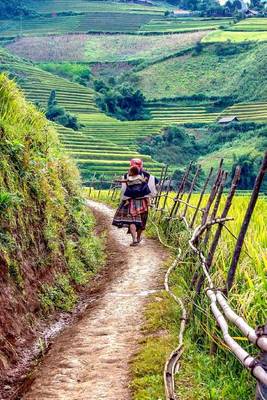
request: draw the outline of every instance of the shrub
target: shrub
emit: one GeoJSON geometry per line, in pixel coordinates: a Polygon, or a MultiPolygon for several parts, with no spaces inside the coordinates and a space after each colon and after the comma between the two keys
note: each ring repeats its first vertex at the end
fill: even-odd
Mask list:
{"type": "Polygon", "coordinates": [[[48,102],[46,114],[46,117],[50,120],[55,122],[66,127],[70,128],[74,130],[79,130],[80,126],[78,122],[77,116],[73,116],[69,113],[62,107],[57,105],[56,95],[56,91],[52,90],[49,97],[48,102]]]}
{"type": "Polygon", "coordinates": [[[95,82],[95,89],[98,89],[99,95],[97,99],[97,103],[100,109],[108,115],[113,116],[121,120],[143,120],[149,118],[149,113],[145,106],[145,98],[142,92],[128,85],[121,85],[112,87],[108,87],[104,82],[99,80],[95,82]]]}

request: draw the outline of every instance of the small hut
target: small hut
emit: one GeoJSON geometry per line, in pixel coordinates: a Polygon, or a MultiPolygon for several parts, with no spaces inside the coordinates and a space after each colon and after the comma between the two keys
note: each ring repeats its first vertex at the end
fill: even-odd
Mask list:
{"type": "Polygon", "coordinates": [[[222,125],[231,124],[229,123],[235,122],[239,122],[239,118],[238,120],[237,116],[225,116],[227,117],[223,117],[218,120],[218,123],[222,125]]]}
{"type": "Polygon", "coordinates": [[[255,17],[259,15],[259,12],[255,10],[249,9],[249,8],[245,11],[245,15],[248,17],[255,17]]]}

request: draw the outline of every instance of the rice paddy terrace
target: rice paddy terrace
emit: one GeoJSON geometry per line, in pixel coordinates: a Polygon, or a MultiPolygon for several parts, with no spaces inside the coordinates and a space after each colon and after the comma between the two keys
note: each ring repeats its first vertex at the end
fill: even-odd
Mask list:
{"type": "Polygon", "coordinates": [[[213,31],[202,40],[204,42],[222,42],[229,41],[233,42],[256,41],[267,41],[267,18],[248,18],[241,21],[235,24],[230,24],[226,26],[224,30],[213,31]]]}
{"type": "Polygon", "coordinates": [[[244,70],[252,63],[253,50],[247,50],[247,60],[243,53],[228,57],[222,57],[205,44],[200,54],[191,54],[190,51],[198,41],[220,41],[220,35],[265,34],[266,26],[265,19],[260,18],[247,20],[235,24],[231,18],[217,19],[194,18],[189,16],[163,17],[166,6],[147,6],[106,1],[68,0],[48,0],[44,2],[29,0],[28,5],[42,15],[35,18],[25,18],[21,21],[0,21],[0,36],[3,40],[23,33],[23,37],[15,39],[8,47],[14,53],[31,61],[56,62],[88,62],[95,64],[130,62],[140,63],[141,68],[136,70],[140,86],[149,100],[147,106],[151,119],[143,121],[119,121],[100,112],[95,103],[95,91],[42,70],[30,63],[3,53],[1,70],[8,71],[16,78],[29,100],[45,108],[51,89],[56,90],[58,104],[77,116],[79,121],[83,126],[80,132],[57,126],[61,139],[69,153],[75,158],[85,180],[95,173],[109,175],[119,174],[127,168],[129,157],[143,156],[147,167],[156,174],[161,170],[161,164],[152,160],[150,156],[140,155],[137,150],[137,140],[146,136],[161,134],[163,128],[172,124],[201,123],[205,124],[214,123],[221,115],[237,115],[242,121],[250,120],[258,122],[266,122],[266,100],[257,100],[260,96],[255,97],[255,101],[236,104],[219,113],[214,108],[212,102],[176,101],[175,98],[203,93],[207,98],[218,95],[223,96],[232,93],[244,70]],[[190,49],[188,53],[177,56],[177,52],[190,49]],[[61,15],[63,11],[71,11],[70,15],[61,15]],[[232,72],[230,79],[228,72],[230,68],[232,72]]]}
{"type": "Polygon", "coordinates": [[[214,30],[219,28],[223,26],[226,27],[230,25],[233,21],[231,18],[217,19],[194,18],[190,17],[182,17],[160,18],[159,17],[156,19],[152,19],[147,23],[143,25],[140,29],[141,32],[163,32],[167,33],[184,32],[196,31],[207,30],[214,30]]]}
{"type": "Polygon", "coordinates": [[[57,128],[60,134],[60,138],[67,149],[76,159],[84,178],[97,171],[99,174],[112,175],[122,173],[128,166],[129,162],[129,158],[140,156],[146,160],[146,164],[155,174],[161,170],[161,164],[154,161],[149,157],[141,155],[137,152],[136,139],[142,137],[159,132],[163,124],[152,121],[121,122],[107,116],[99,111],[96,106],[94,101],[95,93],[91,90],[41,70],[28,63],[23,63],[18,59],[8,55],[6,52],[1,52],[0,57],[4,62],[1,63],[1,71],[7,72],[16,79],[29,100],[42,106],[46,106],[49,95],[52,89],[56,90],[58,103],[68,111],[76,115],[83,126],[82,131],[78,132],[58,126],[57,128]]]}
{"type": "Polygon", "coordinates": [[[211,123],[216,121],[220,114],[209,110],[212,109],[213,105],[212,103],[196,105],[185,105],[173,102],[174,103],[162,102],[150,102],[147,107],[150,112],[151,116],[153,120],[160,121],[164,123],[173,124],[182,124],[195,122],[196,123],[211,123]]]}
{"type": "Polygon", "coordinates": [[[242,121],[248,121],[263,122],[267,122],[267,101],[263,102],[240,103],[239,103],[232,106],[228,108],[223,112],[223,116],[236,116],[242,121]]]}
{"type": "Polygon", "coordinates": [[[0,36],[5,37],[15,37],[21,34],[25,35],[60,34],[74,32],[129,32],[134,32],[138,30],[152,19],[162,16],[166,7],[154,6],[147,6],[107,1],[92,1],[80,0],[70,1],[50,0],[43,2],[29,0],[25,3],[29,8],[39,13],[39,16],[33,17],[25,17],[20,20],[4,20],[0,21],[0,36]]]}

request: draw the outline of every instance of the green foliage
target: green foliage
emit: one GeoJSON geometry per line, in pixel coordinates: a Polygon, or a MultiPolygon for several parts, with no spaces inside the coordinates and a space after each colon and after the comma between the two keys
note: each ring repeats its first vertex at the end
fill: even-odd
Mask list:
{"type": "Polygon", "coordinates": [[[54,310],[55,308],[60,310],[67,311],[71,311],[78,299],[68,277],[62,274],[57,276],[53,285],[45,284],[42,287],[40,295],[40,301],[44,311],[48,313],[54,310]]]}
{"type": "Polygon", "coordinates": [[[17,0],[0,0],[0,14],[1,18],[12,18],[17,17],[21,15],[31,15],[36,14],[36,13],[26,7],[23,0],[20,2],[17,0]]]}
{"type": "Polygon", "coordinates": [[[195,159],[199,156],[200,151],[200,147],[197,142],[193,135],[189,135],[184,128],[176,126],[172,126],[163,130],[163,135],[159,135],[147,137],[141,142],[139,142],[140,147],[140,151],[145,154],[149,154],[154,158],[159,161],[168,164],[177,165],[183,165],[187,164],[190,160],[195,159]]]}
{"type": "Polygon", "coordinates": [[[91,72],[88,66],[83,64],[73,63],[54,63],[43,63],[39,64],[39,67],[46,71],[70,80],[84,86],[88,86],[90,82],[91,78],[91,72]]]}
{"type": "Polygon", "coordinates": [[[242,171],[240,181],[238,186],[240,190],[250,190],[253,188],[256,177],[260,166],[261,160],[258,158],[254,157],[249,154],[244,154],[240,156],[234,156],[233,163],[232,173],[232,177],[234,176],[234,172],[237,166],[240,166],[242,171]]]}
{"type": "Polygon", "coordinates": [[[56,91],[52,90],[49,97],[47,106],[46,117],[50,120],[59,124],[77,131],[80,127],[77,117],[72,115],[66,111],[63,107],[57,105],[56,95],[56,91]]]}
{"type": "Polygon", "coordinates": [[[14,206],[19,203],[19,199],[18,196],[15,195],[8,192],[1,192],[1,189],[0,191],[0,215],[5,212],[10,208],[14,206]]]}
{"type": "Polygon", "coordinates": [[[145,98],[141,91],[137,90],[130,86],[126,85],[121,85],[113,87],[109,87],[101,81],[97,80],[95,83],[95,88],[99,94],[97,101],[98,107],[108,115],[113,116],[121,120],[141,120],[150,118],[148,112],[145,107],[145,98]]]}
{"type": "MultiPolygon", "coordinates": [[[[14,83],[1,74],[0,81],[0,238],[1,264],[7,267],[1,272],[10,278],[8,282],[15,284],[20,290],[21,299],[26,305],[32,301],[38,306],[47,312],[55,308],[70,310],[77,300],[75,284],[84,285],[104,262],[102,241],[94,237],[94,220],[88,211],[81,196],[80,180],[78,170],[60,148],[56,132],[40,112],[32,105],[27,103],[14,83]],[[37,277],[33,285],[33,277],[37,277]]],[[[52,92],[49,101],[50,107],[56,107],[56,93],[52,92]]],[[[19,313],[13,317],[24,321],[23,316],[19,313]]],[[[13,299],[6,298],[6,307],[13,299]]]]}
{"type": "Polygon", "coordinates": [[[149,99],[175,98],[183,96],[191,97],[195,95],[202,94],[207,98],[216,97],[231,97],[237,101],[251,101],[266,99],[266,57],[267,47],[266,43],[242,44],[225,42],[223,46],[221,43],[210,45],[203,45],[202,51],[197,53],[193,52],[193,57],[188,55],[174,58],[151,65],[137,73],[139,80],[138,87],[142,88],[145,96],[149,99]]]}
{"type": "Polygon", "coordinates": [[[13,281],[14,281],[18,288],[22,289],[23,287],[23,277],[22,277],[20,268],[19,263],[17,260],[13,260],[9,265],[9,274],[13,281]]]}

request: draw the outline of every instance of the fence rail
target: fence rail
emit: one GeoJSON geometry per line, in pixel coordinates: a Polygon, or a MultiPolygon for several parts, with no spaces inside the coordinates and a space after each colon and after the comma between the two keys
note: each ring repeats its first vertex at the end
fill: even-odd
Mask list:
{"type": "MultiPolygon", "coordinates": [[[[222,333],[224,341],[245,368],[249,369],[257,381],[256,400],[267,400],[267,325],[256,328],[250,327],[245,320],[236,313],[228,303],[227,296],[233,285],[241,252],[245,245],[245,237],[255,206],[260,195],[261,186],[267,171],[267,151],[262,162],[238,236],[234,235],[226,224],[230,220],[235,218],[229,215],[234,197],[238,195],[238,185],[242,170],[237,166],[230,187],[225,197],[225,191],[228,174],[223,168],[223,160],[220,161],[217,171],[211,168],[202,187],[199,182],[201,170],[199,166],[195,168],[191,162],[180,180],[175,196],[171,192],[171,185],[172,177],[168,176],[168,167],[163,167],[157,194],[153,201],[152,205],[157,223],[166,222],[165,236],[171,236],[173,221],[182,221],[190,234],[189,246],[194,254],[200,259],[201,271],[196,271],[192,277],[191,287],[195,287],[196,299],[202,291],[205,284],[205,292],[210,302],[210,308],[217,324],[222,333]],[[218,288],[214,285],[210,273],[214,265],[214,257],[224,229],[235,238],[236,242],[224,289],[218,288]],[[236,341],[228,332],[228,327],[230,323],[235,325],[249,341],[260,349],[261,353],[258,358],[253,357],[243,348],[236,341]],[[192,204],[191,200],[196,188],[199,193],[199,198],[197,204],[192,204]],[[211,228],[215,228],[215,233],[211,235],[211,228]],[[192,215],[188,214],[190,209],[192,215]]],[[[171,290],[168,281],[170,275],[179,261],[178,258],[168,271],[165,280],[165,288],[182,309],[182,317],[180,329],[178,346],[172,353],[166,363],[164,373],[164,377],[167,400],[174,400],[178,398],[175,392],[175,375],[179,361],[183,352],[183,335],[186,324],[187,312],[181,299],[177,298],[171,290]]],[[[111,199],[116,200],[120,194],[119,188],[115,181],[94,180],[89,183],[93,187],[98,187],[98,198],[104,183],[109,186],[109,195],[111,199]]]]}

